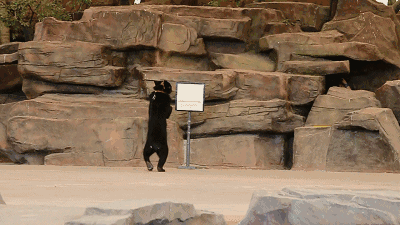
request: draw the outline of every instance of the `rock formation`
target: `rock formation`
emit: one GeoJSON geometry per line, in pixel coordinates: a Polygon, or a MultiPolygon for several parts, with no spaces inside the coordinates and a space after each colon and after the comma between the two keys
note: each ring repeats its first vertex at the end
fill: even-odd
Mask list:
{"type": "MultiPolygon", "coordinates": [[[[205,83],[205,111],[192,113],[192,163],[203,166],[259,168],[266,169],[290,169],[292,164],[298,169],[317,169],[339,171],[398,171],[398,124],[394,118],[399,118],[396,83],[400,76],[400,21],[391,8],[371,0],[346,1],[340,0],[331,9],[325,1],[291,2],[271,1],[249,4],[243,8],[208,7],[173,5],[98,6],[87,9],[80,21],[59,21],[53,18],[47,18],[37,24],[34,41],[4,45],[0,49],[3,60],[0,66],[17,68],[18,72],[5,74],[0,86],[0,152],[13,156],[16,162],[41,163],[56,165],[135,166],[142,166],[141,152],[145,135],[148,103],[146,99],[155,80],[169,80],[174,87],[177,82],[192,82],[205,83]],[[29,100],[14,96],[15,88],[20,88],[29,100]],[[344,78],[353,90],[340,88],[344,78]]],[[[174,111],[168,121],[170,153],[166,166],[176,166],[184,163],[183,142],[187,125],[187,112],[174,111]]]]}
{"type": "MultiPolygon", "coordinates": [[[[119,209],[115,206],[103,206],[86,208],[84,215],[80,218],[65,223],[65,225],[81,225],[98,224],[99,222],[102,224],[131,224],[135,225],[166,224],[182,224],[197,225],[206,224],[225,225],[226,223],[223,215],[217,214],[210,212],[196,211],[192,204],[184,203],[163,202],[156,204],[130,209],[124,209],[127,207],[119,205],[119,209]]],[[[124,202],[125,205],[130,203],[124,202]]]]}
{"type": "Polygon", "coordinates": [[[400,218],[398,213],[400,205],[400,197],[397,192],[363,191],[323,190],[301,189],[285,188],[275,193],[269,193],[265,191],[257,191],[253,194],[246,217],[238,225],[267,224],[399,224],[400,218]]]}

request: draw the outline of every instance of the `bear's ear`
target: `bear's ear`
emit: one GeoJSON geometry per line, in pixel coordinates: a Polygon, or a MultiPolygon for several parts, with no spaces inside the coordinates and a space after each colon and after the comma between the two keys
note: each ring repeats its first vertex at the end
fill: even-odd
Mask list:
{"type": "Polygon", "coordinates": [[[158,86],[156,85],[161,85],[162,81],[154,81],[155,85],[158,86]]]}
{"type": "Polygon", "coordinates": [[[170,94],[172,91],[172,87],[170,83],[168,81],[164,80],[164,92],[168,94],[170,94]]]}
{"type": "Polygon", "coordinates": [[[163,88],[162,81],[154,81],[155,85],[153,88],[154,90],[158,91],[162,91],[164,87],[163,88]]]}

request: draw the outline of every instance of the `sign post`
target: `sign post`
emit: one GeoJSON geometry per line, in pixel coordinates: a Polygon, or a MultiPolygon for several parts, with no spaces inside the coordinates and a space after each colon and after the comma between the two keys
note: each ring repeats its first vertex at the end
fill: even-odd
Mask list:
{"type": "Polygon", "coordinates": [[[196,169],[190,166],[190,139],[191,117],[191,111],[200,112],[204,112],[204,103],[205,83],[189,83],[177,82],[176,85],[176,111],[188,111],[188,122],[187,137],[186,160],[186,165],[178,167],[181,169],[196,169]]]}

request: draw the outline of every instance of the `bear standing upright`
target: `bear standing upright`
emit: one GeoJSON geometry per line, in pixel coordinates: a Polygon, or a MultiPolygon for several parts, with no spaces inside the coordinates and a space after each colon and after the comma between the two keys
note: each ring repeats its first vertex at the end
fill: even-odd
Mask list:
{"type": "Polygon", "coordinates": [[[143,154],[146,165],[149,171],[153,171],[153,166],[150,160],[150,156],[155,153],[159,156],[159,161],[157,167],[158,172],[166,172],[163,168],[166,161],[168,155],[167,132],[167,126],[166,119],[168,119],[172,111],[171,103],[171,99],[169,95],[172,91],[172,85],[167,81],[154,81],[155,85],[154,90],[150,95],[149,114],[148,127],[147,140],[144,149],[143,154]]]}

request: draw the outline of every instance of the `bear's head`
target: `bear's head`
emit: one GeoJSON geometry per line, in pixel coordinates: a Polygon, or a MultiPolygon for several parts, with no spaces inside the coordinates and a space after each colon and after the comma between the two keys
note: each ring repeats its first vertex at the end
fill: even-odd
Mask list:
{"type": "Polygon", "coordinates": [[[153,89],[156,91],[160,91],[166,93],[166,94],[170,94],[172,91],[172,87],[170,83],[168,81],[164,80],[165,81],[154,81],[155,85],[153,89]]]}

